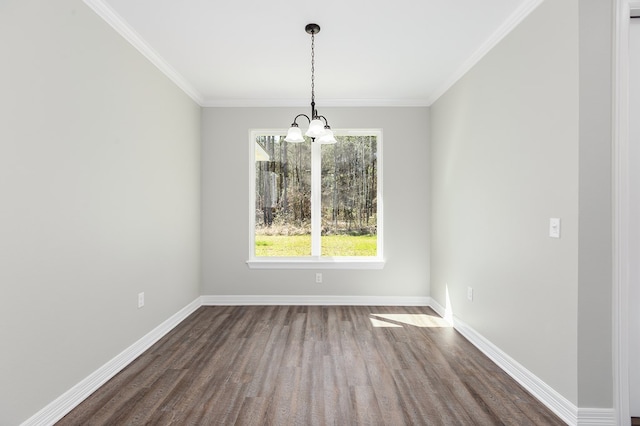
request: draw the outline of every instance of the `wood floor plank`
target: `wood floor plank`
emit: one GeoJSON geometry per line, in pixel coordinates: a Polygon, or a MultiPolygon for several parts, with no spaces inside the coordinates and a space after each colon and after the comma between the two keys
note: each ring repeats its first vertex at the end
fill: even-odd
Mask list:
{"type": "Polygon", "coordinates": [[[336,356],[326,355],[323,358],[324,413],[326,424],[337,425],[348,424],[349,420],[353,418],[351,407],[350,399],[344,396],[349,395],[349,387],[346,377],[346,371],[347,367],[341,354],[336,356]]]}
{"type": "Polygon", "coordinates": [[[114,419],[117,423],[134,425],[149,424],[151,419],[164,403],[171,393],[174,387],[186,373],[186,370],[179,370],[171,369],[166,371],[158,378],[144,395],[145,396],[136,401],[137,410],[122,410],[118,419],[114,419]]]}
{"type": "Polygon", "coordinates": [[[384,422],[380,410],[375,394],[371,386],[354,386],[352,389],[352,396],[353,410],[355,414],[354,424],[377,426],[377,425],[384,426],[384,422]]]}
{"type": "Polygon", "coordinates": [[[58,425],[286,425],[482,425],[560,425],[565,424],[432,311],[426,307],[342,306],[217,306],[200,308],[61,420],[58,425]]]}
{"type": "Polygon", "coordinates": [[[320,425],[324,424],[324,393],[316,390],[322,390],[324,387],[323,358],[322,345],[318,342],[314,340],[305,340],[301,342],[302,350],[302,362],[299,368],[300,378],[296,393],[296,404],[292,420],[294,424],[316,425],[320,425]]]}
{"type": "Polygon", "coordinates": [[[245,397],[242,403],[241,409],[235,423],[237,425],[261,425],[265,424],[266,414],[270,401],[270,397],[245,397]]]}
{"type": "Polygon", "coordinates": [[[392,370],[388,369],[384,361],[373,340],[365,339],[358,340],[360,351],[363,356],[369,380],[379,408],[380,408],[381,418],[384,424],[402,424],[404,420],[395,382],[393,377],[392,370]]]}
{"type": "Polygon", "coordinates": [[[207,424],[218,424],[225,425],[234,424],[240,414],[244,400],[246,384],[234,383],[229,382],[224,385],[219,387],[218,391],[202,403],[202,409],[193,410],[187,418],[185,423],[202,425],[207,424]]]}

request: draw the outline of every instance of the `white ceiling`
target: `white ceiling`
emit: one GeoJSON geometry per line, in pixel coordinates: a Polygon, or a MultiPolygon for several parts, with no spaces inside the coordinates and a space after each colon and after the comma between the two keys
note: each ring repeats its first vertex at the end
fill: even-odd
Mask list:
{"type": "Polygon", "coordinates": [[[85,2],[126,38],[202,106],[302,106],[310,103],[310,36],[303,30],[306,24],[313,22],[321,25],[321,32],[316,37],[316,68],[315,90],[317,106],[407,106],[430,105],[543,0],[326,0],[319,2],[304,0],[237,0],[224,2],[209,0],[85,0],[85,2]]]}

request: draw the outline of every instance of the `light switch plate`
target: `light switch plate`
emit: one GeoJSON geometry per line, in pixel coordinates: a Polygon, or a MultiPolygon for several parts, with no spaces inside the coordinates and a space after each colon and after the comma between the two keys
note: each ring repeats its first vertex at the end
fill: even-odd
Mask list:
{"type": "Polygon", "coordinates": [[[549,236],[553,238],[560,238],[560,218],[550,218],[549,223],[549,236]]]}

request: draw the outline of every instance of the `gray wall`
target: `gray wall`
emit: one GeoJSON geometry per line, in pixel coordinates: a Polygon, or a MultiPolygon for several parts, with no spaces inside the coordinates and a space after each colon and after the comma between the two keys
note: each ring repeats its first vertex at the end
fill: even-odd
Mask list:
{"type": "Polygon", "coordinates": [[[432,106],[432,199],[432,247],[431,296],[445,307],[448,297],[454,315],[472,327],[573,403],[578,406],[577,367],[579,207],[578,202],[579,177],[578,80],[578,1],[546,0],[451,89],[432,106]],[[559,240],[547,236],[550,217],[562,218],[562,234],[559,240]],[[466,300],[468,286],[474,288],[474,301],[466,300]]]}
{"type": "Polygon", "coordinates": [[[580,142],[579,167],[580,188],[579,193],[579,258],[578,365],[579,407],[613,407],[612,360],[612,190],[611,145],[612,135],[612,62],[613,10],[615,3],[601,0],[579,0],[580,74],[579,120],[580,142]]]}
{"type": "Polygon", "coordinates": [[[0,94],[0,342],[0,425],[18,424],[38,411],[199,296],[199,279],[200,108],[79,0],[4,0],[0,5],[0,94]],[[137,293],[146,292],[146,307],[137,310],[137,293]]]}
{"type": "Polygon", "coordinates": [[[432,106],[432,296],[445,306],[448,294],[454,314],[475,329],[580,408],[611,408],[613,404],[612,376],[611,267],[611,130],[612,3],[596,0],[567,1],[547,0],[448,92],[432,106]],[[549,217],[562,218],[562,237],[558,241],[547,236],[549,217]],[[466,300],[467,286],[474,287],[474,301],[466,300]]]}
{"type": "Polygon", "coordinates": [[[315,270],[250,270],[245,263],[249,255],[249,140],[249,130],[253,128],[262,129],[287,128],[296,114],[306,112],[309,108],[204,108],[202,123],[203,216],[202,255],[202,295],[279,295],[392,296],[425,297],[429,295],[429,270],[428,195],[429,189],[428,108],[324,108],[319,107],[334,129],[357,128],[383,128],[384,182],[384,252],[387,262],[383,270],[325,270],[322,284],[315,284],[315,270]]]}

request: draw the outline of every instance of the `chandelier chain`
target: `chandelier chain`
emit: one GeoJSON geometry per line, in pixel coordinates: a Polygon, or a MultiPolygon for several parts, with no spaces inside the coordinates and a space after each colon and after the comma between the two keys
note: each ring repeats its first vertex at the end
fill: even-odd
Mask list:
{"type": "MultiPolygon", "coordinates": [[[[311,37],[311,94],[312,108],[315,103],[315,95],[314,91],[315,87],[315,52],[314,48],[315,44],[315,34],[316,33],[312,32],[311,37]]],[[[313,111],[312,114],[315,115],[315,111],[313,111]]]]}

